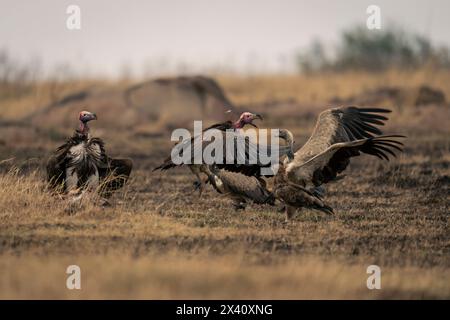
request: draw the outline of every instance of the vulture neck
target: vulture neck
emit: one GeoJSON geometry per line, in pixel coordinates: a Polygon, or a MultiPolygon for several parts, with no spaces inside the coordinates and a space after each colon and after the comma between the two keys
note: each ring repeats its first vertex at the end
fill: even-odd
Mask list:
{"type": "Polygon", "coordinates": [[[239,129],[243,128],[245,124],[243,120],[241,119],[240,119],[234,123],[233,126],[234,129],[239,129]]]}
{"type": "Polygon", "coordinates": [[[80,121],[79,129],[77,131],[81,134],[87,137],[89,134],[89,128],[87,124],[87,122],[80,121]]]}

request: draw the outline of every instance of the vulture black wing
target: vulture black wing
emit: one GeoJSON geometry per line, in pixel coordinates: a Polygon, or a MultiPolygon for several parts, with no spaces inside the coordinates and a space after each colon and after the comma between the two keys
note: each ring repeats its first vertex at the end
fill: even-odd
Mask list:
{"type": "MultiPolygon", "coordinates": [[[[233,128],[233,123],[230,121],[226,121],[226,122],[214,124],[204,129],[203,132],[205,132],[209,130],[214,129],[221,131],[225,131],[233,128]]],[[[158,170],[162,170],[162,171],[178,166],[172,162],[171,156],[168,156],[160,165],[152,170],[152,172],[158,170]]],[[[196,138],[197,137],[191,137],[190,142],[184,141],[176,143],[177,146],[180,143],[190,143],[190,145],[193,145],[196,138]]]]}
{"type": "Polygon", "coordinates": [[[350,141],[337,143],[332,145],[322,152],[316,155],[306,162],[301,163],[294,161],[288,164],[286,170],[288,178],[294,182],[302,182],[306,184],[311,181],[316,187],[335,179],[338,174],[345,170],[349,163],[351,158],[364,153],[375,156],[381,159],[389,160],[389,156],[396,157],[396,151],[402,152],[403,143],[397,140],[405,138],[405,136],[399,135],[382,135],[384,136],[373,137],[350,141]]]}
{"type": "Polygon", "coordinates": [[[68,162],[67,155],[72,147],[82,142],[83,140],[83,136],[79,134],[75,133],[72,137],[68,138],[66,142],[62,145],[57,148],[49,158],[46,165],[47,177],[47,181],[50,187],[54,189],[63,186],[66,176],[66,169],[68,162]]]}

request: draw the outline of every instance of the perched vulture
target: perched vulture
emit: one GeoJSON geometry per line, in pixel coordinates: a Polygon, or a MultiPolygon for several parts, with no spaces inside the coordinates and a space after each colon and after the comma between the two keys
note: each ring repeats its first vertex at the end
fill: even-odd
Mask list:
{"type": "MultiPolygon", "coordinates": [[[[204,135],[208,130],[215,129],[224,132],[228,130],[233,131],[243,128],[247,124],[257,127],[253,122],[254,120],[258,119],[262,120],[262,116],[248,112],[243,112],[239,118],[236,122],[228,121],[221,123],[215,124],[203,130],[204,135]]],[[[201,172],[205,173],[203,164],[193,164],[192,160],[190,165],[189,163],[188,166],[197,179],[194,183],[195,187],[199,189],[200,197],[202,193],[204,188],[204,183],[201,178],[200,175],[201,172]]],[[[168,169],[183,165],[182,163],[178,165],[173,162],[171,156],[170,156],[165,159],[161,165],[153,169],[153,171],[159,170],[164,171],[168,169]]],[[[191,150],[194,150],[193,146],[195,139],[202,139],[202,137],[193,137],[189,140],[182,141],[176,145],[183,148],[189,145],[192,146],[191,150]]],[[[201,140],[202,148],[206,145],[206,141],[201,140]]]]}
{"type": "MultiPolygon", "coordinates": [[[[204,171],[207,175],[209,181],[216,191],[229,197],[234,200],[233,206],[236,210],[245,209],[248,200],[258,204],[264,204],[275,205],[275,196],[266,187],[265,181],[258,178],[258,177],[246,175],[235,170],[234,172],[228,171],[226,166],[224,169],[220,169],[216,164],[207,166],[204,171]]],[[[292,133],[288,130],[280,129],[278,136],[285,140],[290,150],[292,150],[292,146],[294,142],[292,133]]],[[[281,157],[286,155],[289,159],[293,157],[293,152],[289,152],[280,154],[281,157]]]]}
{"type": "Polygon", "coordinates": [[[103,197],[109,197],[113,191],[122,187],[128,179],[132,169],[132,163],[131,159],[113,159],[107,156],[105,152],[104,143],[100,138],[92,137],[89,133],[88,121],[97,119],[96,114],[86,111],[79,112],[80,125],[73,135],[50,156],[47,163],[47,180],[51,188],[66,193],[72,193],[76,194],[80,191],[99,191],[103,197]]]}
{"type": "Polygon", "coordinates": [[[336,108],[325,110],[320,114],[312,135],[303,147],[296,151],[292,160],[286,159],[280,168],[275,178],[273,191],[276,198],[283,202],[286,207],[286,219],[289,220],[295,212],[295,208],[311,208],[332,214],[334,210],[323,201],[323,195],[319,191],[321,185],[336,179],[338,174],[344,171],[348,165],[351,158],[364,153],[375,156],[381,159],[389,160],[389,155],[396,157],[394,151],[402,151],[403,144],[397,139],[406,137],[399,135],[385,135],[374,125],[384,125],[384,121],[389,120],[383,114],[391,112],[390,110],[377,108],[359,108],[351,106],[350,107],[336,108]]]}

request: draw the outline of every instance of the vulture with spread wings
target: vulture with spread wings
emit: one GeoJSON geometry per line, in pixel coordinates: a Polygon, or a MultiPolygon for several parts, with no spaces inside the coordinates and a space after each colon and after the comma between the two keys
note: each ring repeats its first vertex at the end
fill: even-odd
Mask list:
{"type": "MultiPolygon", "coordinates": [[[[275,198],[272,192],[266,186],[266,181],[261,177],[260,170],[263,168],[269,168],[270,164],[266,164],[261,162],[257,162],[254,164],[234,164],[216,165],[216,164],[204,166],[203,171],[208,177],[208,180],[217,192],[227,196],[233,200],[233,207],[237,210],[245,209],[247,204],[251,202],[258,204],[264,204],[275,205],[275,198]]],[[[271,152],[278,150],[277,165],[280,158],[284,157],[293,158],[292,147],[294,142],[292,133],[288,130],[284,129],[279,129],[278,134],[278,138],[284,140],[287,146],[268,146],[266,151],[271,152]]],[[[257,144],[247,143],[248,151],[243,155],[248,161],[251,154],[259,153],[265,146],[261,144],[257,144]]]]}
{"type": "Polygon", "coordinates": [[[159,170],[164,171],[178,166],[187,165],[191,171],[196,177],[194,184],[197,190],[198,188],[201,197],[205,184],[200,177],[200,173],[205,173],[205,165],[202,163],[196,163],[193,158],[200,157],[201,160],[204,149],[212,142],[209,140],[204,140],[203,136],[211,132],[218,132],[223,135],[224,142],[225,140],[225,135],[227,131],[231,134],[237,134],[246,125],[257,127],[253,122],[257,119],[262,120],[262,116],[258,114],[254,114],[249,112],[243,112],[236,122],[228,121],[221,123],[215,124],[203,130],[202,134],[179,142],[174,147],[170,155],[157,167],[152,170],[155,171],[159,170]],[[181,155],[188,152],[191,154],[189,161],[178,163],[174,163],[172,160],[172,152],[181,155]],[[196,148],[197,144],[201,147],[200,149],[196,148]]]}
{"type": "Polygon", "coordinates": [[[276,198],[283,202],[286,207],[286,219],[289,220],[295,212],[296,208],[310,208],[333,214],[333,209],[323,201],[323,193],[319,192],[321,185],[336,179],[340,173],[346,169],[352,157],[365,153],[382,159],[389,160],[389,156],[395,157],[395,151],[402,151],[403,144],[398,140],[405,137],[401,135],[384,135],[375,125],[384,125],[384,121],[389,119],[383,115],[392,111],[379,108],[360,108],[351,106],[349,107],[327,109],[320,114],[312,135],[303,147],[296,151],[292,160],[287,159],[281,165],[275,178],[273,191],[276,198]]]}

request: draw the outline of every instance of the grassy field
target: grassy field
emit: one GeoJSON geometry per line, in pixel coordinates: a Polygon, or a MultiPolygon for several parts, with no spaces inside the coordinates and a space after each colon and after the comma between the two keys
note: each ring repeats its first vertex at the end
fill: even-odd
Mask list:
{"type": "MultiPolygon", "coordinates": [[[[108,152],[113,156],[133,157],[135,167],[130,184],[112,197],[112,207],[103,208],[88,205],[69,215],[65,201],[45,192],[43,165],[45,158],[72,129],[66,126],[59,132],[20,126],[1,126],[0,132],[0,298],[140,298],[166,299],[187,298],[205,299],[224,298],[250,299],[313,298],[400,299],[450,298],[450,114],[448,105],[405,106],[384,105],[394,110],[384,132],[407,134],[405,152],[397,159],[388,163],[364,156],[353,161],[345,173],[347,178],[328,185],[326,199],[335,210],[335,217],[308,210],[301,210],[292,222],[286,224],[277,207],[251,205],[243,212],[234,212],[228,199],[222,197],[209,187],[201,199],[193,191],[193,177],[185,167],[163,174],[150,172],[170,151],[169,132],[153,137],[134,135],[133,128],[118,130],[99,115],[100,120],[92,125],[92,132],[106,139],[108,152]],[[80,265],[82,274],[82,290],[66,289],[66,267],[72,264],[80,265]],[[380,266],[382,273],[382,290],[368,290],[366,268],[373,264],[380,266]]],[[[286,127],[294,132],[298,148],[309,136],[318,113],[330,105],[329,100],[335,97],[345,98],[382,85],[401,86],[407,90],[425,84],[441,90],[450,98],[449,73],[421,71],[400,73],[326,75],[306,77],[259,77],[245,78],[219,77],[219,81],[234,102],[242,106],[247,105],[266,116],[262,127],[286,127]]],[[[28,95],[0,100],[5,119],[18,119],[46,104],[50,100],[43,85],[28,95]]],[[[59,127],[50,114],[47,126],[59,127]]],[[[68,92],[83,85],[67,84],[68,92]]],[[[107,84],[113,88],[123,88],[123,84],[107,84]]]]}

